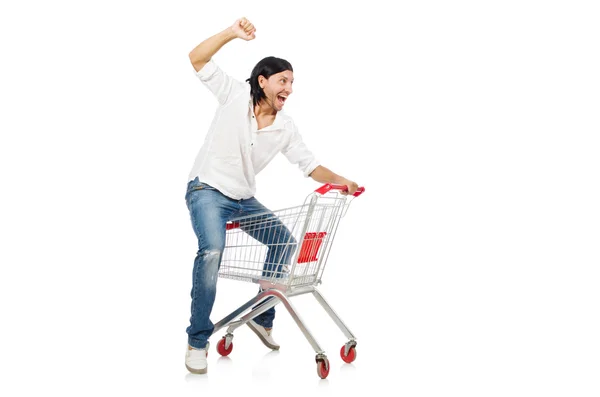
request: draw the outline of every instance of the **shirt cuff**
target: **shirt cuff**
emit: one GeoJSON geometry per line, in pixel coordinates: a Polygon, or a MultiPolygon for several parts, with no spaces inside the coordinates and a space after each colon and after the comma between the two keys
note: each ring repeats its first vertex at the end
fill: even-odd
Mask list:
{"type": "Polygon", "coordinates": [[[315,158],[305,169],[304,171],[304,175],[307,179],[313,171],[320,165],[319,160],[318,162],[315,158]]]}
{"type": "Polygon", "coordinates": [[[216,64],[211,59],[200,70],[196,72],[196,76],[202,80],[204,81],[209,79],[217,70],[218,68],[216,64]]]}

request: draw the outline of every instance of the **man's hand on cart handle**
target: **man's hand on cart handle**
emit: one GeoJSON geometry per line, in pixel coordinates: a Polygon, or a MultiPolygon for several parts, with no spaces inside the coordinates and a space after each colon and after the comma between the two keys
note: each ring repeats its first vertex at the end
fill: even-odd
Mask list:
{"type": "Polygon", "coordinates": [[[354,195],[358,188],[358,184],[352,181],[337,174],[325,167],[320,165],[314,169],[310,175],[312,179],[318,182],[339,185],[345,185],[348,189],[342,192],[343,195],[354,195]]]}
{"type": "MultiPolygon", "coordinates": [[[[325,194],[330,191],[333,190],[338,190],[342,193],[340,194],[346,195],[350,194],[348,191],[348,187],[347,185],[343,185],[331,184],[328,183],[315,190],[315,192],[321,194],[325,194]]],[[[359,196],[365,191],[365,187],[358,187],[355,192],[356,193],[351,194],[355,197],[359,196]]]]}
{"type": "Polygon", "coordinates": [[[343,195],[352,195],[356,192],[359,187],[358,184],[352,181],[345,179],[344,180],[341,184],[341,185],[345,185],[347,188],[347,190],[342,190],[341,193],[343,195]]]}

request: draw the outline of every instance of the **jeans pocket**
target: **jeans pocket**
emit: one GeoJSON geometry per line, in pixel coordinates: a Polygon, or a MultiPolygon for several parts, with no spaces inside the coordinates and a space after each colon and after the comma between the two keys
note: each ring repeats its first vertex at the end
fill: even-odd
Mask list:
{"type": "Polygon", "coordinates": [[[190,192],[200,190],[216,190],[215,188],[205,183],[201,182],[198,183],[198,184],[191,186],[189,190],[190,192]]]}
{"type": "Polygon", "coordinates": [[[205,183],[201,182],[198,181],[198,177],[188,183],[188,185],[185,197],[186,201],[189,200],[190,196],[192,193],[204,190],[212,190],[216,191],[217,189],[205,183]]]}

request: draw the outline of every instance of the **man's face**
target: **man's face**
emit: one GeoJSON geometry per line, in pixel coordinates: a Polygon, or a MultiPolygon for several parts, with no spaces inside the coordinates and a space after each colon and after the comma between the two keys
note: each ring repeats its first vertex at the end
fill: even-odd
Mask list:
{"type": "Polygon", "coordinates": [[[263,89],[266,97],[264,101],[276,111],[281,111],[287,99],[293,91],[292,87],[293,81],[293,72],[288,70],[272,75],[267,80],[262,76],[259,77],[259,83],[263,89]]]}

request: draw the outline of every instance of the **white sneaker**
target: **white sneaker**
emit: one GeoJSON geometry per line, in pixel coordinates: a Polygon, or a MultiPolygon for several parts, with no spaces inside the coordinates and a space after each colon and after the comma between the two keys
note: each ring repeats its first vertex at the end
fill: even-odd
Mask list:
{"type": "Polygon", "coordinates": [[[188,349],[186,352],[186,357],[185,361],[186,367],[191,373],[198,374],[207,374],[207,357],[209,346],[208,342],[204,349],[197,349],[192,347],[188,345],[188,349]]]}
{"type": "Polygon", "coordinates": [[[273,350],[279,350],[280,346],[274,340],[272,336],[272,329],[267,330],[266,328],[258,324],[252,320],[246,323],[254,333],[260,338],[264,345],[268,347],[273,350]]]}

